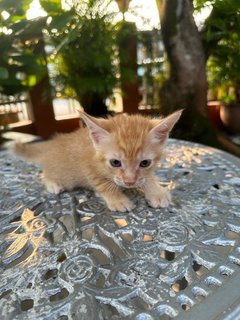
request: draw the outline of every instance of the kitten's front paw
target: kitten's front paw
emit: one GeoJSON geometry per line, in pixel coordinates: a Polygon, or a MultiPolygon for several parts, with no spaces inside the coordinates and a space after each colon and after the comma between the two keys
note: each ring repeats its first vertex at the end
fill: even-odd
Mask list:
{"type": "Polygon", "coordinates": [[[112,211],[118,211],[122,212],[131,211],[135,206],[133,202],[126,197],[124,196],[119,196],[121,197],[110,199],[105,199],[107,203],[108,208],[112,211]]]}
{"type": "Polygon", "coordinates": [[[57,194],[61,193],[64,189],[63,187],[56,183],[47,179],[43,178],[43,182],[48,192],[55,194],[57,194]]]}
{"type": "Polygon", "coordinates": [[[147,197],[146,198],[147,201],[150,206],[154,208],[163,208],[168,207],[171,201],[171,195],[169,191],[161,187],[161,188],[158,193],[154,193],[154,194],[147,197]]]}

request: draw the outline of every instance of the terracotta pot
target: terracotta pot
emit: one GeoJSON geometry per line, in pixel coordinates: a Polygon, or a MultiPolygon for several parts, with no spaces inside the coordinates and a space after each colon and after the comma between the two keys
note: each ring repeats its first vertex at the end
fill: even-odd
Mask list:
{"type": "Polygon", "coordinates": [[[17,112],[13,111],[9,111],[11,112],[0,112],[0,124],[1,126],[5,126],[9,124],[18,122],[19,121],[18,112],[16,111],[17,112]]]}
{"type": "Polygon", "coordinates": [[[223,130],[223,124],[220,117],[221,102],[216,100],[217,101],[209,101],[207,104],[207,106],[208,116],[210,120],[214,127],[221,130],[222,128],[223,130]]]}
{"type": "Polygon", "coordinates": [[[240,104],[231,104],[227,105],[221,105],[220,112],[220,117],[226,129],[231,133],[240,133],[240,104]]]}

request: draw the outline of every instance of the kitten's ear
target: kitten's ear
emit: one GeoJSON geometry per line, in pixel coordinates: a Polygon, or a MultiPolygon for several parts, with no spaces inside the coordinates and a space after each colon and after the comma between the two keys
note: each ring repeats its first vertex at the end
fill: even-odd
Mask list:
{"type": "MultiPolygon", "coordinates": [[[[161,120],[161,122],[154,126],[149,133],[150,139],[153,140],[157,141],[162,144],[163,143],[167,140],[168,137],[170,132],[174,126],[175,124],[179,119],[181,115],[183,110],[180,110],[176,112],[161,120]]],[[[153,120],[154,122],[157,120],[153,120]]]]}
{"type": "Polygon", "coordinates": [[[79,113],[80,118],[84,121],[89,130],[90,134],[90,136],[93,142],[95,147],[105,140],[109,137],[109,132],[105,129],[102,126],[103,121],[108,121],[103,119],[99,120],[79,110],[77,110],[79,113]]]}

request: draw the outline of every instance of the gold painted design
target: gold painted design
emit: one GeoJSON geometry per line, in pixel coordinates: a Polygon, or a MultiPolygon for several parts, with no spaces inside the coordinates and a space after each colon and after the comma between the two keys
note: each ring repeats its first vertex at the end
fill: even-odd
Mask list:
{"type": "Polygon", "coordinates": [[[26,208],[23,212],[21,218],[20,225],[18,221],[18,223],[13,223],[18,225],[13,231],[6,236],[6,241],[13,241],[7,248],[4,255],[4,261],[9,260],[10,264],[12,259],[18,258],[24,263],[28,262],[35,256],[38,249],[40,245],[44,239],[44,234],[47,226],[46,222],[39,217],[34,215],[34,211],[26,208]]]}

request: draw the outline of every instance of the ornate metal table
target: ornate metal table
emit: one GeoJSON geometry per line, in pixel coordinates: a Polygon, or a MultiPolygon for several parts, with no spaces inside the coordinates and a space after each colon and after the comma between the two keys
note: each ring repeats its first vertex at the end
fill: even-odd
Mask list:
{"type": "Polygon", "coordinates": [[[153,209],[148,206],[142,196],[135,191],[128,192],[136,204],[136,209],[128,213],[110,212],[101,200],[90,191],[84,190],[63,193],[58,196],[47,193],[39,182],[38,176],[39,168],[9,155],[5,150],[0,153],[0,319],[88,319],[134,319],[138,320],[167,319],[240,319],[240,196],[240,160],[221,151],[202,146],[181,141],[170,140],[166,160],[158,170],[162,183],[172,189],[173,203],[168,209],[153,209]]]}

